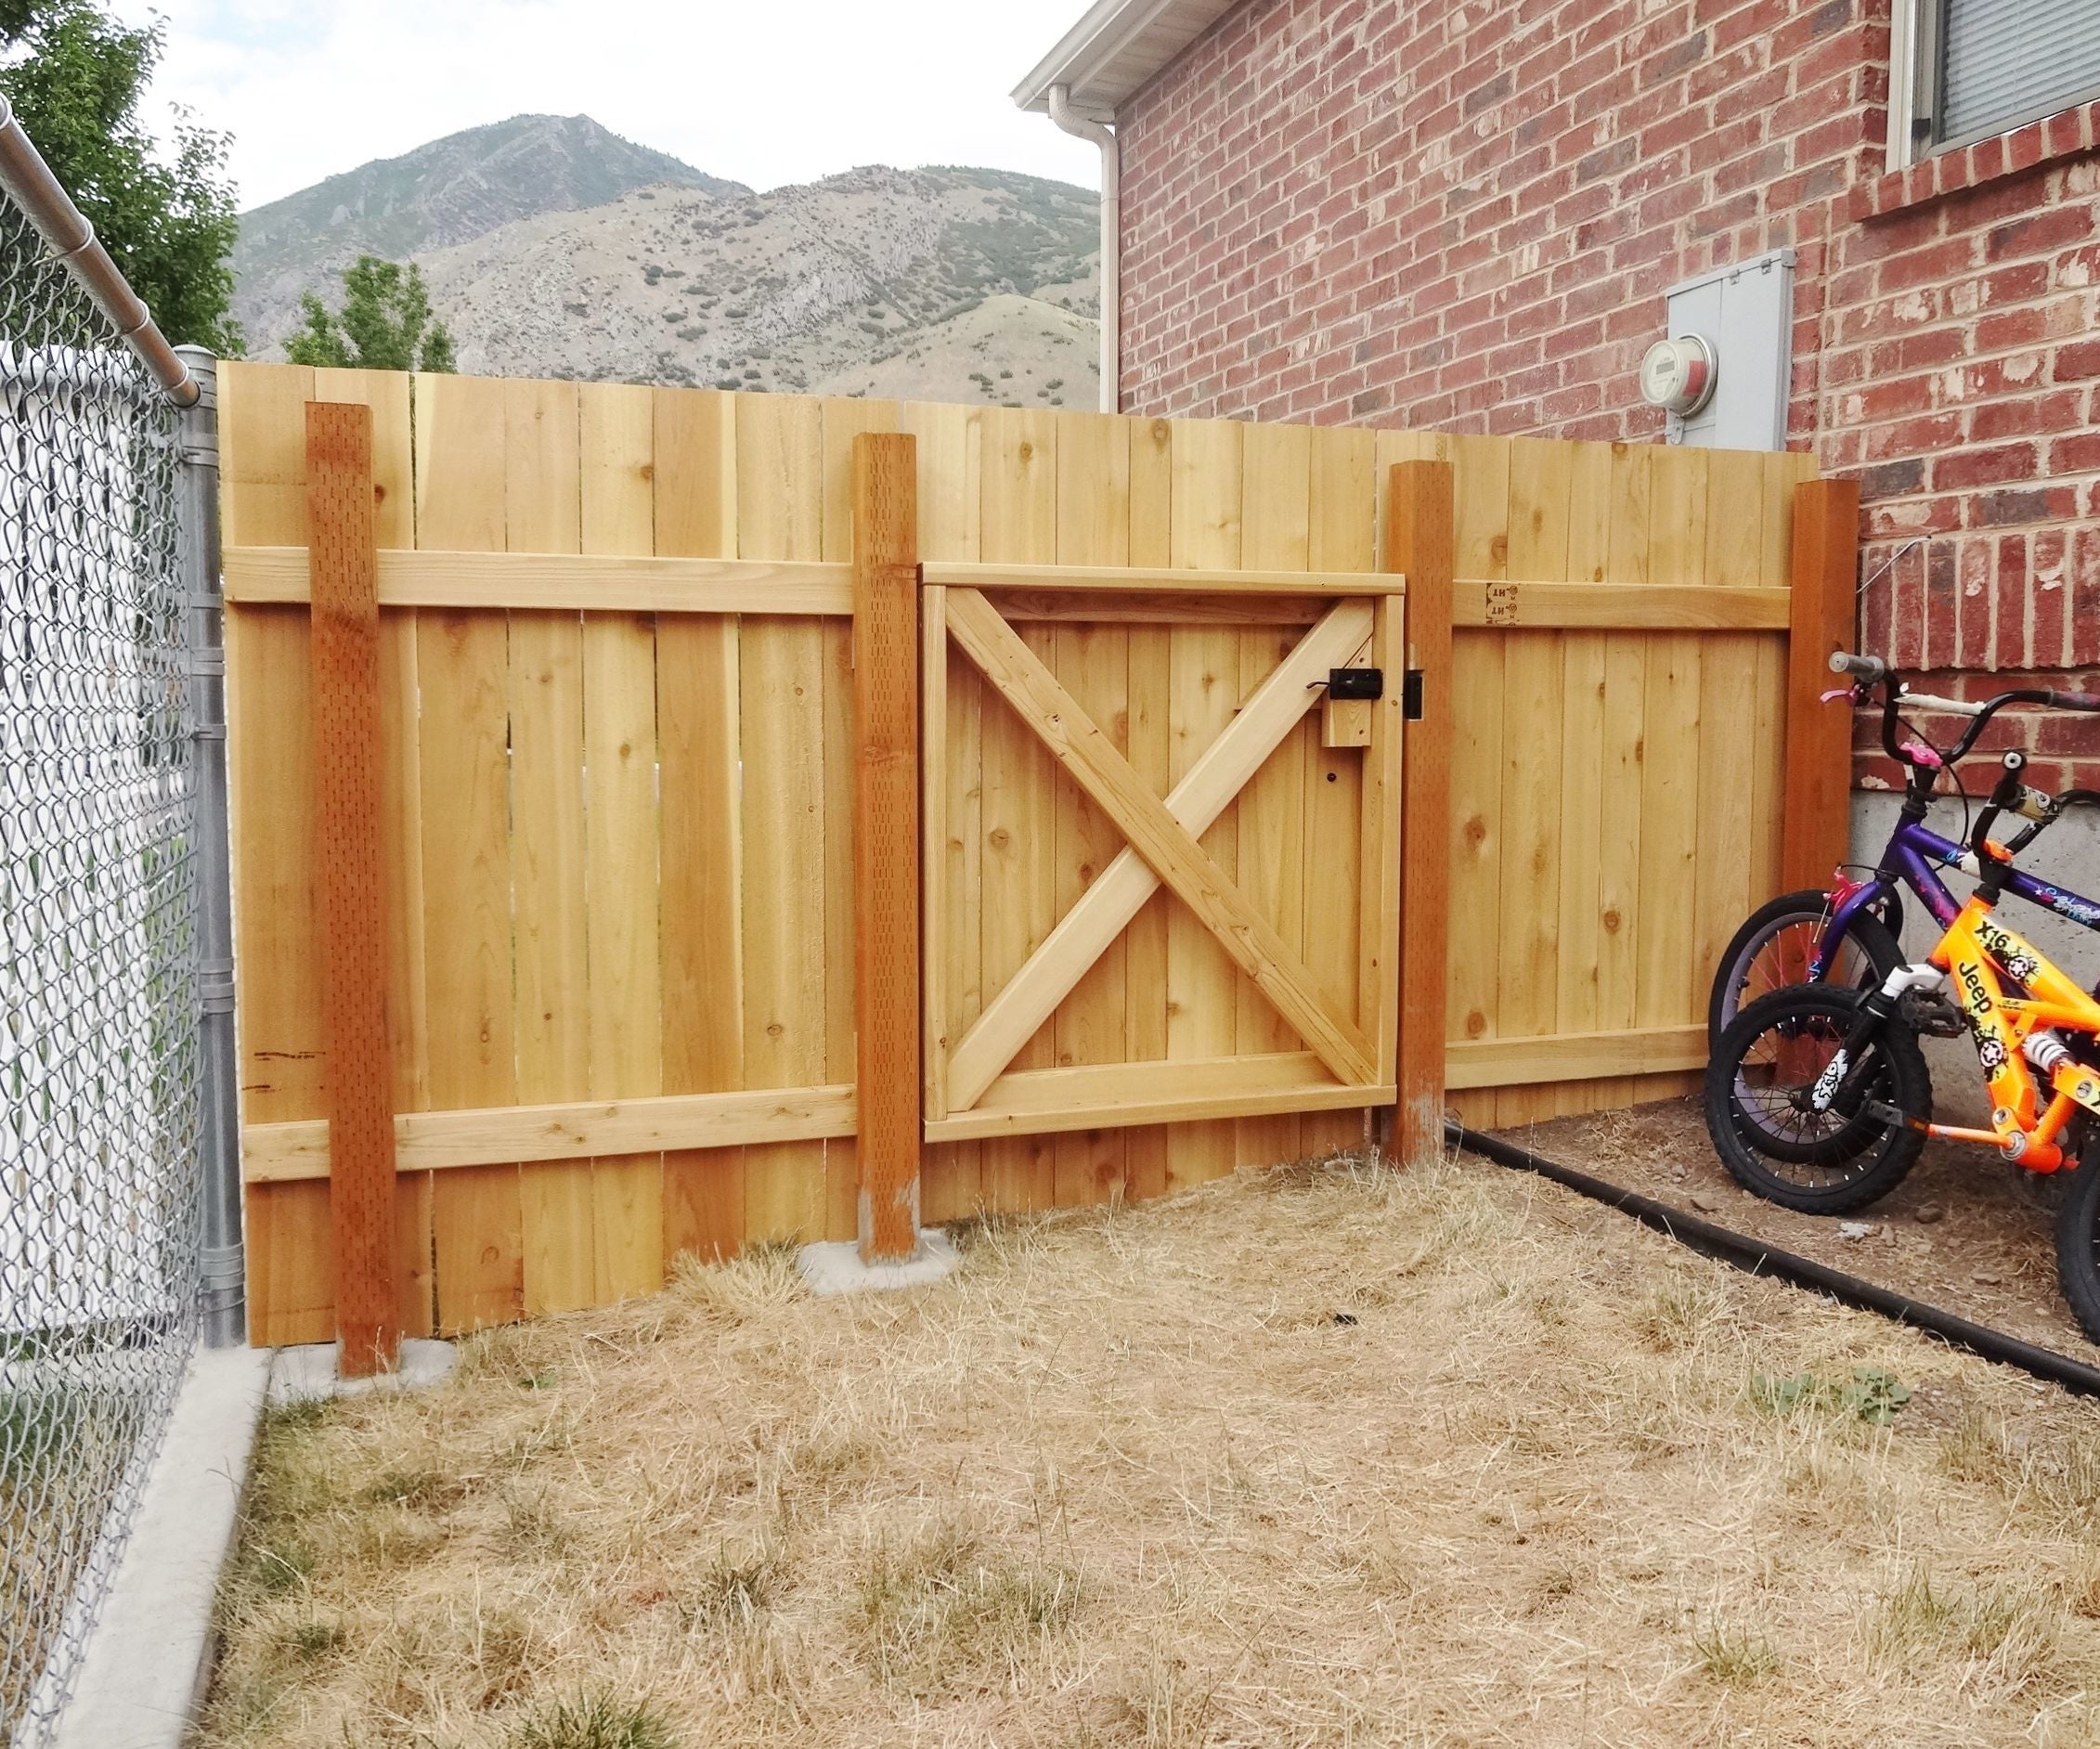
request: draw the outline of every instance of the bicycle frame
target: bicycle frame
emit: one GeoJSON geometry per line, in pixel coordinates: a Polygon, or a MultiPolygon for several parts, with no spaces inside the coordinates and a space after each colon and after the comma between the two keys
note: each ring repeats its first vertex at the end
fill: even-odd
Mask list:
{"type": "MultiPolygon", "coordinates": [[[[1896,897],[1899,883],[1911,887],[1943,929],[1951,929],[1964,908],[1938,876],[1939,868],[1953,868],[1973,875],[1978,873],[1973,852],[1928,829],[1906,809],[1873,876],[1865,882],[1841,884],[1838,901],[1811,957],[1807,981],[1821,981],[1858,919],[1896,897]]],[[[2100,903],[2015,869],[2005,873],[2005,891],[2100,934],[2100,903]]]]}
{"type": "MultiPolygon", "coordinates": [[[[2055,1172],[2065,1162],[2059,1140],[2078,1108],[2100,1115],[2100,1072],[2075,1061],[2058,1062],[2049,1079],[2049,1105],[2042,1107],[2042,1088],[2025,1048],[2030,1037],[2044,1029],[2100,1036],[2100,1001],[2095,1001],[2029,942],[1996,921],[1989,900],[1979,893],[1958,909],[1928,963],[1953,982],[1955,998],[1972,1028],[1993,1101],[1990,1132],[1912,1121],[1912,1126],[1938,1138],[1992,1145],[2035,1172],[2055,1172]],[[2007,993],[2007,978],[2026,993],[2007,993]]],[[[1891,984],[1914,978],[1908,970],[1893,975],[1891,984]]]]}

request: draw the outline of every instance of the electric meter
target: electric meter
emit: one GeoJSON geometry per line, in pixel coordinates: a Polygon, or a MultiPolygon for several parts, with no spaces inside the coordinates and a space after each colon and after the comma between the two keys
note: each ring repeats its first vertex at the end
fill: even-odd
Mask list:
{"type": "Polygon", "coordinates": [[[1714,349],[1705,339],[1692,334],[1658,341],[1646,354],[1640,367],[1640,386],[1644,400],[1679,418],[1687,418],[1702,410],[1713,397],[1718,379],[1718,366],[1714,349]]]}

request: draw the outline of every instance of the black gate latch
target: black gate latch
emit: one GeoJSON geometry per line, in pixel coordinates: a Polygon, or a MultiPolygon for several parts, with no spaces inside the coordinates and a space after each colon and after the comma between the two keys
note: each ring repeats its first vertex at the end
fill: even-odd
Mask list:
{"type": "Polygon", "coordinates": [[[1424,714],[1424,670],[1409,669],[1404,673],[1403,694],[1403,719],[1409,721],[1421,721],[1424,714]]]}
{"type": "Polygon", "coordinates": [[[1375,667],[1337,667],[1330,669],[1328,684],[1328,695],[1330,700],[1374,701],[1383,697],[1383,677],[1381,669],[1375,667]]]}

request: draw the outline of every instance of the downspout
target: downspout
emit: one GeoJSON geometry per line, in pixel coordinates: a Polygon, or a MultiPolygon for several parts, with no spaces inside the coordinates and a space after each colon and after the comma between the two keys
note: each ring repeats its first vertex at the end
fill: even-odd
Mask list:
{"type": "Polygon", "coordinates": [[[1100,233],[1100,400],[1103,412],[1120,412],[1121,327],[1120,278],[1120,149],[1115,132],[1102,123],[1079,115],[1071,107],[1069,84],[1058,84],[1048,88],[1048,112],[1055,124],[1067,133],[1096,144],[1101,155],[1100,233]]]}

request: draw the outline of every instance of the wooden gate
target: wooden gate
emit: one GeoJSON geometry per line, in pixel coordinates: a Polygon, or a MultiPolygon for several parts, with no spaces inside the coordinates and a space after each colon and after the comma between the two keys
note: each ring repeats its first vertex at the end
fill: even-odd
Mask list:
{"type": "Polygon", "coordinates": [[[1404,586],[1393,577],[927,564],[924,569],[925,1115],[928,1141],[1046,1134],[1390,1105],[1394,1098],[1404,586]],[[1063,894],[1052,889],[1044,847],[952,831],[947,798],[974,789],[1018,823],[1065,817],[1068,834],[1097,846],[1098,863],[1063,894]],[[966,1027],[953,1027],[946,985],[967,962],[955,944],[1017,931],[1040,939],[966,1027]],[[1317,710],[1323,745],[1362,770],[1344,790],[1334,770],[1309,774],[1301,723],[1317,710]],[[1376,702],[1327,703],[1331,670],[1377,669],[1383,693],[1376,702]],[[951,676],[982,689],[980,733],[951,734],[951,676]],[[1327,830],[1340,795],[1357,815],[1344,836],[1327,830]]]}

